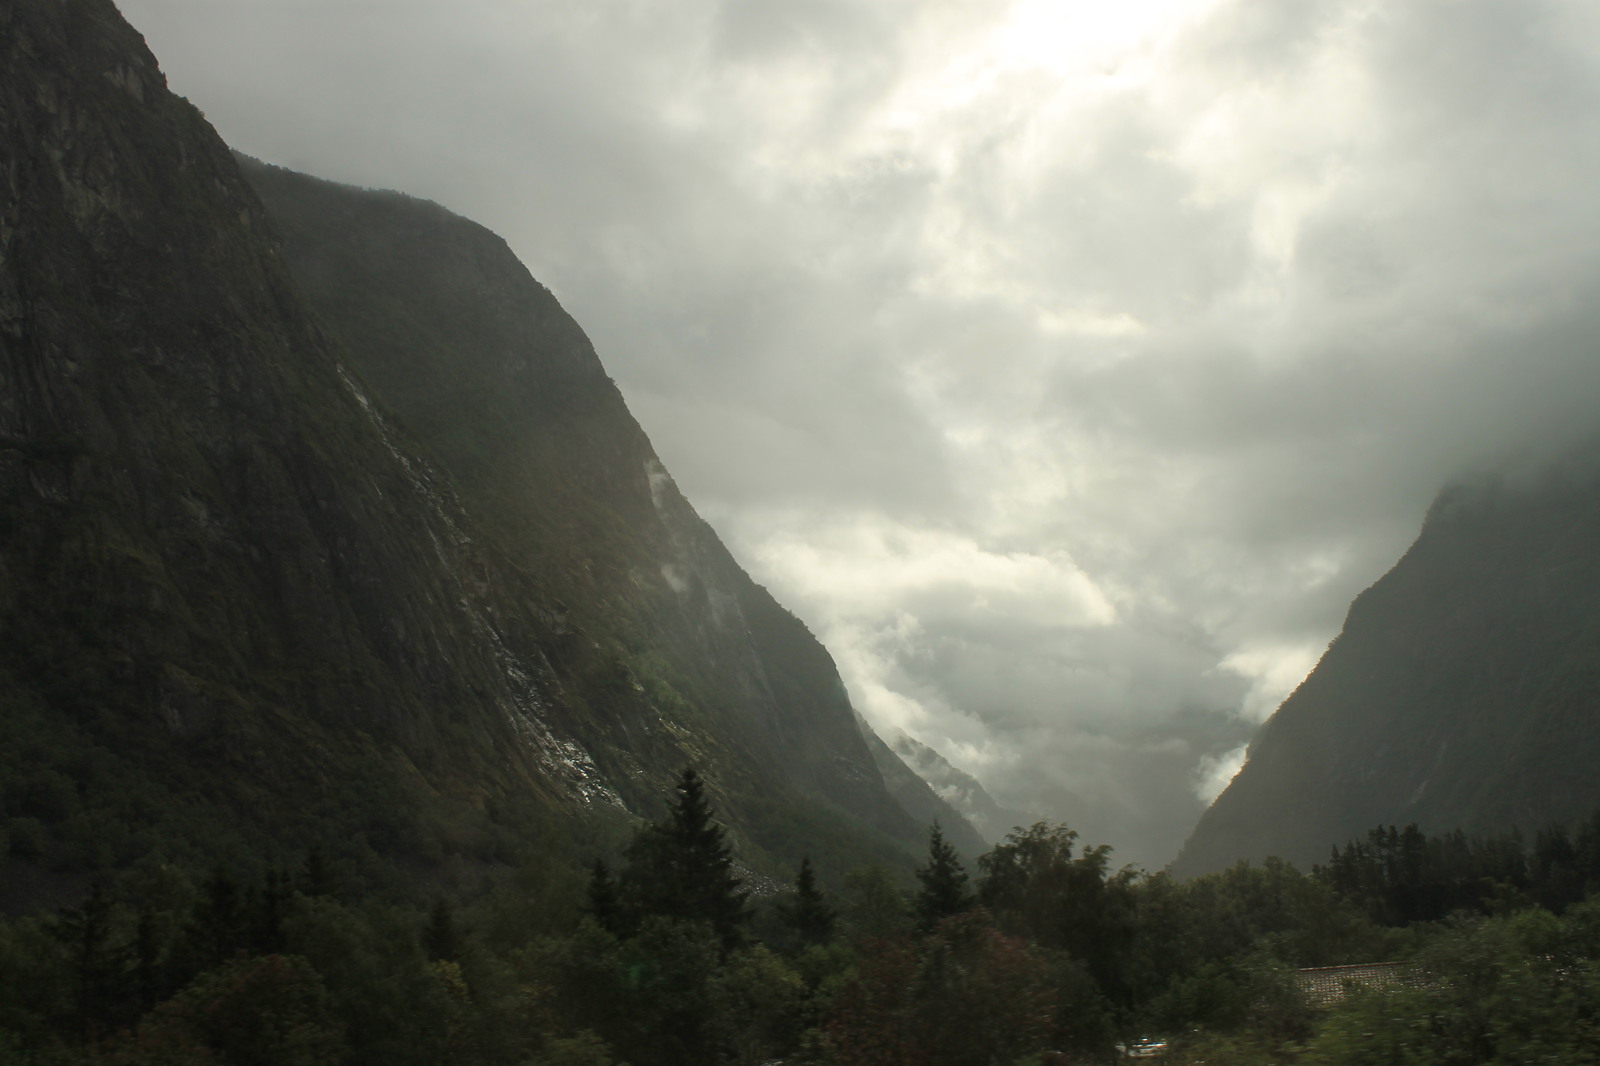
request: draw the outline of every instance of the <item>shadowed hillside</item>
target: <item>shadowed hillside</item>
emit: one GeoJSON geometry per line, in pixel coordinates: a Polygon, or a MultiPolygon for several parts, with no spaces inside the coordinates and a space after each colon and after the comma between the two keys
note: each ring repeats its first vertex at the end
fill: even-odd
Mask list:
{"type": "Polygon", "coordinates": [[[319,325],[285,263],[283,235],[199,111],[171,93],[142,41],[104,0],[19,0],[0,8],[0,646],[0,763],[6,836],[5,905],[16,908],[76,895],[96,872],[173,863],[259,869],[325,846],[350,884],[462,879],[537,847],[559,855],[614,839],[635,813],[654,814],[664,785],[688,761],[700,764],[753,866],[787,870],[803,850],[834,867],[876,857],[908,862],[922,832],[885,792],[825,650],[741,572],[672,486],[576,326],[488,232],[415,200],[355,195],[337,210],[398,219],[372,240],[417,240],[418,263],[383,248],[384,274],[350,280],[359,329],[331,306],[319,325]]]}
{"type": "Polygon", "coordinates": [[[1310,676],[1263,727],[1241,772],[1203,817],[1173,869],[1192,874],[1274,854],[1304,865],[1328,860],[1329,850],[1375,825],[1416,823],[1433,832],[1460,827],[1474,833],[1577,822],[1600,804],[1600,778],[1593,770],[1600,748],[1600,478],[1594,457],[1586,453],[1540,475],[1453,488],[1437,499],[1416,542],[1388,574],[1354,601],[1342,632],[1310,676]]]}
{"type": "Polygon", "coordinates": [[[577,710],[568,723],[631,802],[649,803],[677,761],[692,759],[728,792],[735,819],[763,845],[787,852],[786,835],[817,832],[788,822],[817,818],[776,785],[787,785],[839,814],[902,840],[919,840],[922,831],[887,794],[831,658],[804,626],[747,576],[678,491],[578,326],[493,233],[432,204],[395,193],[355,189],[242,159],[245,171],[283,231],[285,256],[313,307],[343,343],[359,376],[451,475],[484,533],[538,581],[567,630],[551,652],[577,710]],[[768,816],[744,821],[737,812],[764,808],[768,816]]]}

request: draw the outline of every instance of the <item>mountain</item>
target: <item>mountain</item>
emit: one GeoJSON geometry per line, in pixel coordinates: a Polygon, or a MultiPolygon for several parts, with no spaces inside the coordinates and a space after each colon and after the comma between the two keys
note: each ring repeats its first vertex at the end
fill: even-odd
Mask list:
{"type": "Polygon", "coordinates": [[[938,751],[901,732],[895,738],[891,746],[894,753],[921,779],[927,781],[934,792],[958,812],[988,843],[999,843],[1015,828],[1025,828],[1041,820],[1038,816],[1002,807],[975,778],[954,766],[938,751]]]}
{"type": "Polygon", "coordinates": [[[931,825],[937,822],[945,839],[968,864],[973,864],[994,842],[979,831],[977,821],[935,788],[924,766],[913,770],[909,759],[903,757],[873,731],[868,723],[858,715],[858,722],[871,754],[881,773],[887,788],[905,810],[922,825],[931,825]]]}
{"type": "Polygon", "coordinates": [[[1375,825],[1417,823],[1425,832],[1535,830],[1551,823],[1575,824],[1600,804],[1600,589],[1600,461],[1590,448],[1536,474],[1489,479],[1448,489],[1434,503],[1417,540],[1392,570],[1353,602],[1341,633],[1309,676],[1262,728],[1239,775],[1206,811],[1172,868],[1180,874],[1199,873],[1274,854],[1304,866],[1327,861],[1332,846],[1363,835],[1375,825]]]}
{"type": "Polygon", "coordinates": [[[492,234],[433,205],[251,167],[271,210],[196,108],[169,92],[155,60],[108,0],[14,0],[0,8],[0,550],[0,792],[6,850],[2,902],[13,910],[77,893],[95,872],[223,862],[255,869],[324,848],[352,883],[400,886],[472,876],[536,847],[572,855],[614,843],[637,815],[652,816],[682,765],[698,765],[748,864],[781,875],[806,851],[833,868],[864,860],[908,863],[925,837],[886,790],[825,649],[741,570],[677,491],[577,326],[492,234]]]}
{"type": "Polygon", "coordinates": [[[242,169],[281,230],[283,255],[313,310],[342,345],[356,374],[450,476],[482,534],[530,574],[566,630],[548,651],[580,711],[564,721],[630,802],[648,805],[660,792],[661,772],[688,758],[707,767],[743,810],[789,802],[772,784],[782,782],[858,822],[904,840],[923,831],[888,796],[831,657],[802,624],[748,577],[677,489],[581,330],[494,233],[432,204],[396,193],[356,189],[241,158],[242,169]]]}

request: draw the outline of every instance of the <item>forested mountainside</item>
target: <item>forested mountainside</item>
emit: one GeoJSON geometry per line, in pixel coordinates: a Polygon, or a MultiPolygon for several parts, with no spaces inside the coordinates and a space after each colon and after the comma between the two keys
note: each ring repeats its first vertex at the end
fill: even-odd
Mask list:
{"type": "MultiPolygon", "coordinates": [[[[0,762],[6,835],[5,905],[18,909],[77,895],[96,872],[171,864],[262,869],[324,846],[351,882],[406,884],[467,877],[534,845],[568,856],[658,808],[665,784],[689,761],[701,766],[749,864],[787,869],[805,850],[832,867],[917,849],[923,833],[885,791],[825,650],[744,576],[672,486],[577,328],[487,232],[401,197],[366,197],[373,212],[399,211],[402,233],[437,227],[419,251],[482,268],[457,280],[499,316],[471,322],[471,303],[407,293],[366,303],[366,331],[317,323],[285,261],[283,238],[226,147],[193,106],[169,93],[155,60],[108,0],[17,0],[0,7],[0,709],[0,762]],[[405,337],[444,327],[458,332],[442,369],[418,360],[439,349],[405,337]]],[[[386,254],[395,273],[420,269],[386,254]]]]}
{"type": "Polygon", "coordinates": [[[1450,488],[1435,501],[1417,540],[1392,570],[1353,602],[1342,632],[1312,673],[1258,733],[1242,771],[1202,818],[1173,868],[1183,875],[1224,868],[1239,859],[1277,855],[1303,865],[1328,862],[1331,846],[1356,838],[1372,825],[1416,823],[1431,833],[1460,827],[1470,833],[1534,829],[1552,823],[1574,825],[1600,803],[1600,607],[1600,460],[1592,446],[1543,471],[1450,488]]]}

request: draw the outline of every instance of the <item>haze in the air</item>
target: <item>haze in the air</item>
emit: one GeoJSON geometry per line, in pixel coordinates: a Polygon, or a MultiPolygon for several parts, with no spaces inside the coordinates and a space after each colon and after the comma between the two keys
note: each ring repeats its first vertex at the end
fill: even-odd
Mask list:
{"type": "Polygon", "coordinates": [[[887,735],[903,729],[978,777],[1005,804],[1069,822],[1124,861],[1164,864],[1238,761],[1250,732],[1313,665],[1355,595],[1399,557],[1440,483],[1465,470],[1533,459],[1591,426],[1600,388],[1600,8],[1574,0],[1063,2],[488,0],[120,0],[170,78],[240,151],[322,176],[430,197],[497,230],[582,323],[678,482],[753,574],[812,626],[836,657],[859,709],[887,735]]]}

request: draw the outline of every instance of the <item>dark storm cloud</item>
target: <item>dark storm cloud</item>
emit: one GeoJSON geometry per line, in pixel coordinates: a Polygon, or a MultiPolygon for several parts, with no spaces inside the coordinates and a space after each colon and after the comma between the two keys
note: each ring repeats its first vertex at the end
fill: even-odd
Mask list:
{"type": "Polygon", "coordinates": [[[1336,631],[1350,598],[1399,557],[1440,483],[1478,468],[1534,460],[1590,429],[1600,395],[1600,197],[1600,15],[1575,0],[1129,4],[689,0],[684,3],[125,0],[171,77],[240,149],[311,173],[428,196],[497,230],[582,323],[679,482],[749,567],[829,643],[864,714],[933,745],[1013,805],[1068,820],[1127,860],[1163,863],[1237,760],[1250,729],[1298,681],[1336,631]]]}

